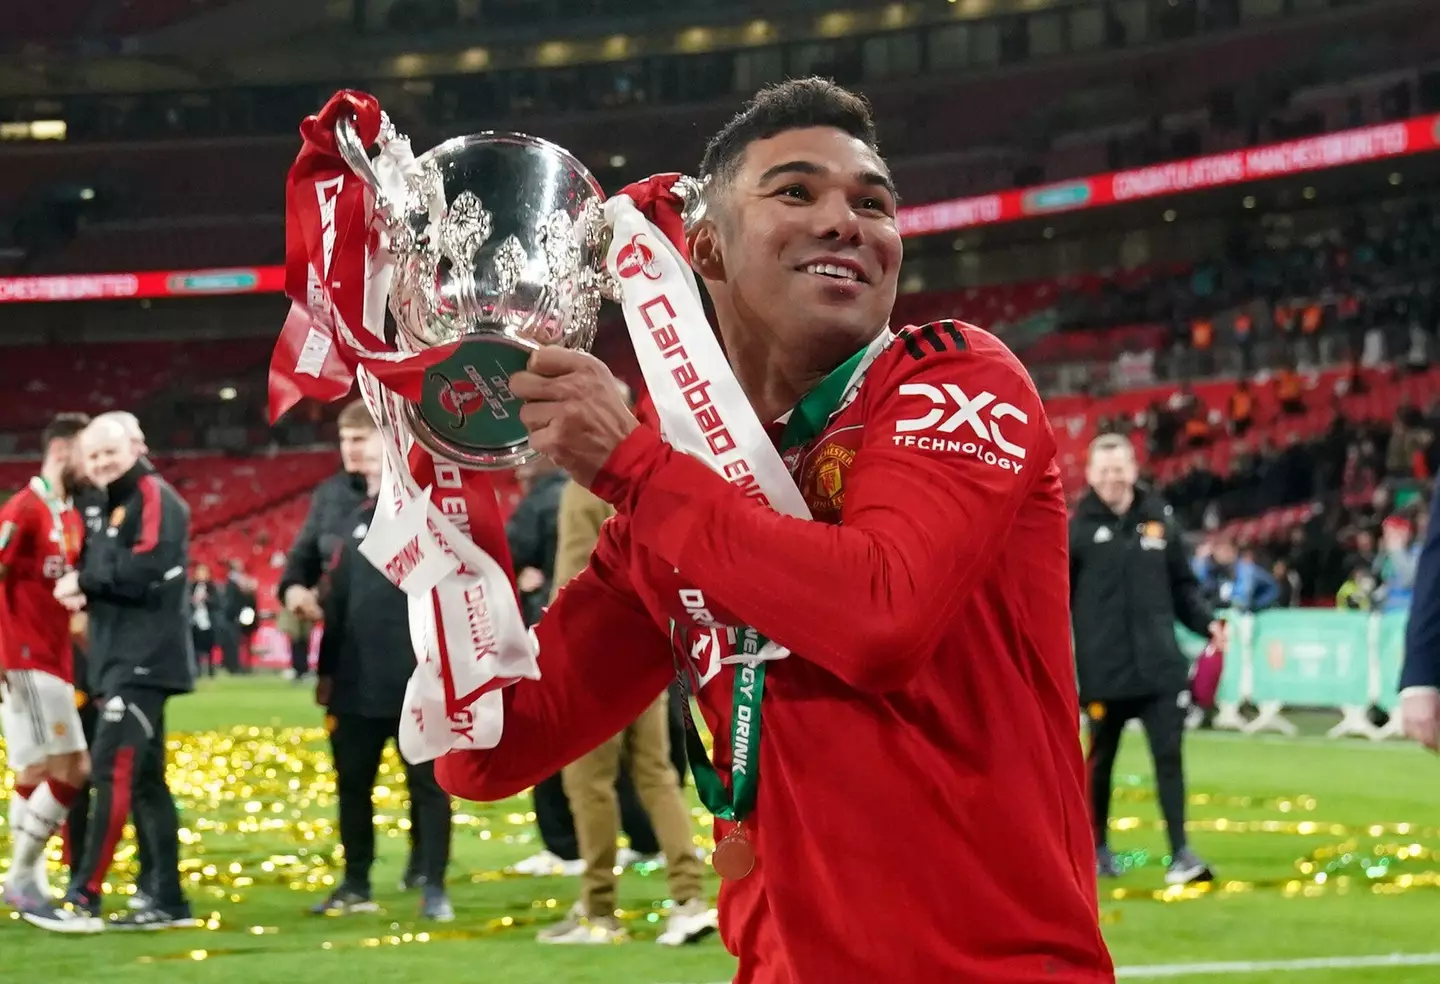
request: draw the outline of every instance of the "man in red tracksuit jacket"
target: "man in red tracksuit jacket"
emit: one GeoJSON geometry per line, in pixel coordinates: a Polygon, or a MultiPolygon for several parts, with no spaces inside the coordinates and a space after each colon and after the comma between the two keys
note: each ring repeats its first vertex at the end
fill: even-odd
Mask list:
{"type": "MultiPolygon", "coordinates": [[[[537,627],[542,677],[506,689],[503,739],[493,750],[453,752],[438,760],[437,777],[453,794],[487,801],[515,794],[615,734],[661,694],[685,658],[715,744],[716,771],[731,776],[733,726],[734,688],[750,686],[752,669],[717,662],[743,634],[710,626],[749,626],[793,654],[765,666],[756,803],[740,832],[756,860],[725,881],[720,894],[721,937],[739,960],[738,984],[1088,984],[1115,979],[1100,931],[1069,638],[1067,522],[1052,433],[1031,378],[1005,346],[980,328],[949,321],[889,332],[901,253],[893,193],[864,100],[814,78],[767,88],[712,141],[701,172],[712,176],[705,215],[687,236],[691,263],[709,290],[728,360],[760,420],[778,422],[838,372],[864,374],[809,442],[781,449],[815,521],[788,518],[751,499],[701,462],[673,450],[627,412],[604,365],[586,354],[545,348],[510,382],[535,446],[620,511],[605,527],[590,566],[561,592],[537,627]],[[922,864],[894,864],[900,844],[918,851],[922,864]]],[[[501,530],[474,529],[480,545],[498,549],[501,530]]],[[[716,838],[734,834],[734,824],[717,821],[716,838]]]]}

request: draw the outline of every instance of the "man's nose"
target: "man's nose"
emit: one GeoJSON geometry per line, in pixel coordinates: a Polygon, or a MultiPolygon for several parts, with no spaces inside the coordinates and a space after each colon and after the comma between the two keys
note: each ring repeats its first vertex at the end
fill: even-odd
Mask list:
{"type": "Polygon", "coordinates": [[[858,245],[862,238],[862,224],[847,196],[837,190],[822,197],[814,214],[816,218],[815,233],[817,238],[829,241],[836,241],[849,245],[858,245]]]}

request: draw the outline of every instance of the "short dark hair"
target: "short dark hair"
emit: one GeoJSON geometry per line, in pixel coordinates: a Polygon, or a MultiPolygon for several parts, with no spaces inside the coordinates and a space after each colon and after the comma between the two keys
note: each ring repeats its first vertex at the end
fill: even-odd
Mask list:
{"type": "Polygon", "coordinates": [[[713,136],[707,145],[700,166],[701,176],[723,181],[733,177],[748,146],[755,141],[770,138],[789,130],[813,127],[830,127],[847,133],[878,153],[876,130],[870,105],[866,99],[829,79],[810,77],[768,85],[760,90],[743,109],[713,136]]]}
{"type": "Polygon", "coordinates": [[[56,415],[42,432],[41,441],[42,450],[47,449],[53,441],[72,439],[82,432],[92,420],[87,414],[78,412],[64,412],[56,415]]]}

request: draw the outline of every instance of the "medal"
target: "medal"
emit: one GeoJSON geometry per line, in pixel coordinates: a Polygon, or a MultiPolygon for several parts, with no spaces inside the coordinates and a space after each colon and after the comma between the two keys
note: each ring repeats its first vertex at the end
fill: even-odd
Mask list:
{"type": "Polygon", "coordinates": [[[716,846],[712,856],[712,865],[717,874],[727,882],[742,879],[751,873],[755,865],[755,855],[753,847],[741,829],[737,827],[725,836],[716,846]]]}
{"type": "MultiPolygon", "coordinates": [[[[742,825],[756,807],[763,714],[761,709],[767,665],[758,656],[767,641],[753,628],[738,629],[739,657],[732,683],[730,784],[728,789],[709,757],[690,710],[692,674],[684,653],[675,644],[675,622],[670,627],[677,678],[683,697],[681,707],[686,729],[686,749],[699,798],[716,819],[735,822],[736,826],[716,843],[711,859],[714,871],[728,883],[751,875],[757,862],[755,849],[742,825]]],[[[789,417],[780,441],[783,460],[798,461],[798,449],[816,439],[833,416],[855,392],[871,360],[882,350],[872,345],[855,354],[801,400],[789,417]]]]}

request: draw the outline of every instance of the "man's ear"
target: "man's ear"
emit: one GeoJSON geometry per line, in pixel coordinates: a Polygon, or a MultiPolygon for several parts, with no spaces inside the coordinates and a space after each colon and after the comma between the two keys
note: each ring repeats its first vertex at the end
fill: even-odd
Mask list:
{"type": "Polygon", "coordinates": [[[711,221],[702,221],[689,235],[688,247],[692,267],[705,281],[724,281],[726,276],[720,240],[715,224],[711,221]]]}

